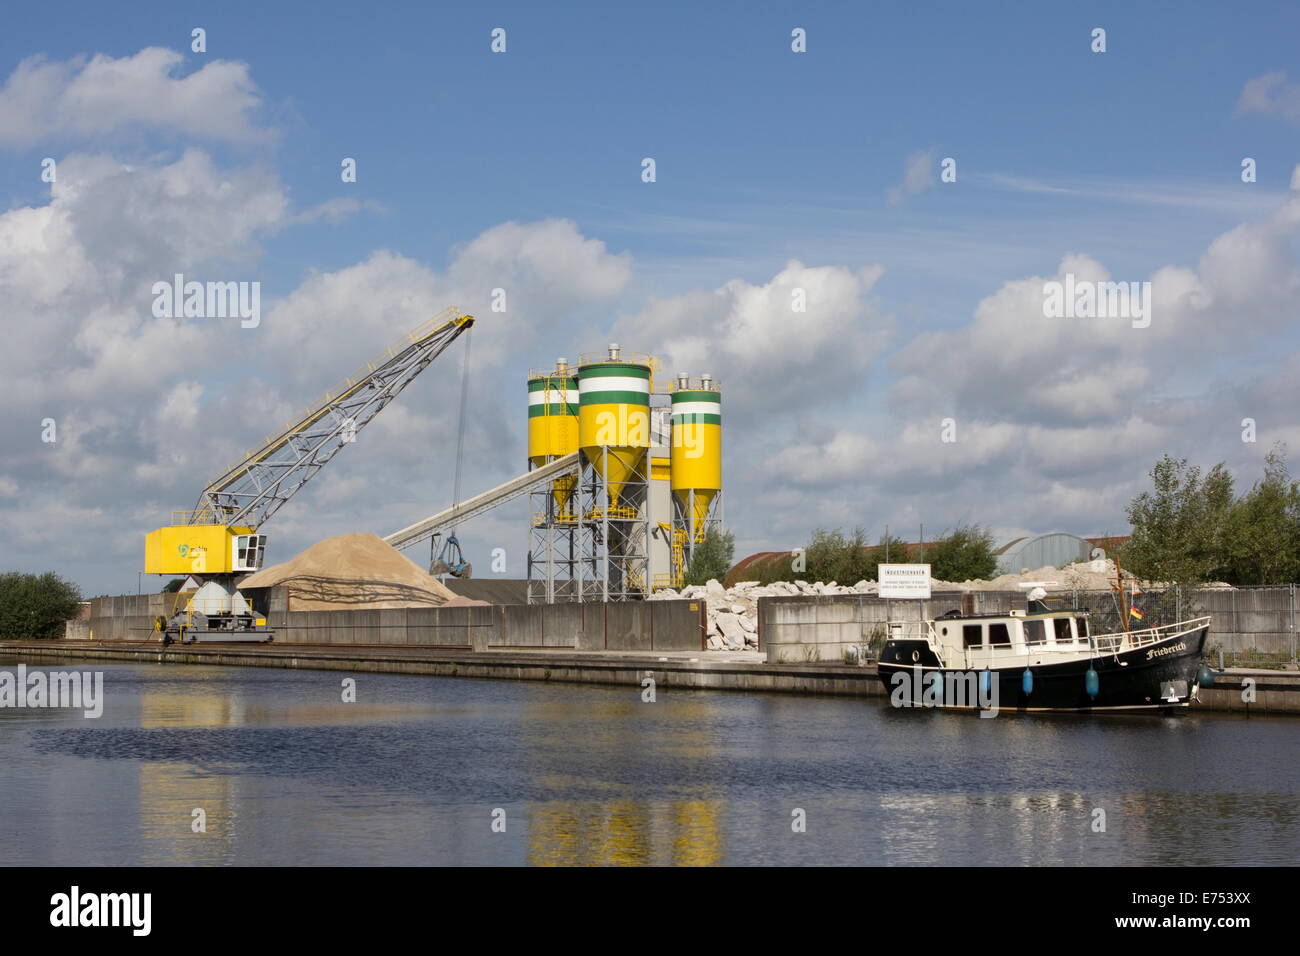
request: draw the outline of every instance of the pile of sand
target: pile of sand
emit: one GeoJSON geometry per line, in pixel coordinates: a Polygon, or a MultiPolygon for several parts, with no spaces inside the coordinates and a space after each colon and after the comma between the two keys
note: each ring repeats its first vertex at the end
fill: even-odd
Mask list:
{"type": "Polygon", "coordinates": [[[322,540],[288,561],[266,568],[244,579],[240,589],[285,586],[289,589],[289,610],[337,610],[480,605],[486,603],[457,596],[400,552],[373,534],[350,534],[322,540]]]}

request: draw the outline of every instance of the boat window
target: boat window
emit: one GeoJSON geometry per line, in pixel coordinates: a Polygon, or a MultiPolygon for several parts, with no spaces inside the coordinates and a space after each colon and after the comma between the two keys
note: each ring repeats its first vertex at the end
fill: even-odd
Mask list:
{"type": "Polygon", "coordinates": [[[1008,626],[1004,623],[995,623],[989,625],[989,640],[991,645],[1010,645],[1010,638],[1008,626]]]}
{"type": "Polygon", "coordinates": [[[1089,631],[1088,618],[1080,616],[1076,618],[1076,629],[1081,639],[1089,636],[1089,631]]]}
{"type": "Polygon", "coordinates": [[[1068,618],[1053,618],[1055,629],[1055,637],[1057,643],[1073,643],[1073,637],[1068,618]]]}
{"type": "Polygon", "coordinates": [[[963,626],[963,647],[977,647],[983,645],[982,636],[983,626],[978,624],[968,624],[963,626]]]}
{"type": "Polygon", "coordinates": [[[1046,642],[1046,633],[1044,622],[1040,620],[1029,620],[1024,622],[1025,637],[1028,644],[1042,644],[1046,642]]]}

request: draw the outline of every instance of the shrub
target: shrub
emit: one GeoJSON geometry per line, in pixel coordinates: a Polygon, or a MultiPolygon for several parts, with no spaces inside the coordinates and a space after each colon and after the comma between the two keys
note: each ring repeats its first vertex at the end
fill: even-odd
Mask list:
{"type": "Polygon", "coordinates": [[[80,593],[77,587],[51,571],[40,575],[16,572],[0,573],[0,638],[17,640],[58,638],[62,636],[65,622],[77,615],[80,602],[80,593]]]}
{"type": "Polygon", "coordinates": [[[711,528],[706,533],[703,541],[696,545],[685,573],[685,585],[704,585],[709,579],[723,580],[731,566],[734,553],[734,533],[711,528]]]}

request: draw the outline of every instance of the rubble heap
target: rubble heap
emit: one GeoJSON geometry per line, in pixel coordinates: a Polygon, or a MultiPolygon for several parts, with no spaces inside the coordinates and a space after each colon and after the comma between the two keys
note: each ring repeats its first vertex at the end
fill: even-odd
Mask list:
{"type": "MultiPolygon", "coordinates": [[[[688,586],[680,590],[662,589],[651,595],[652,600],[679,599],[706,601],[708,622],[707,645],[710,650],[736,650],[757,649],[757,602],[760,597],[807,596],[850,594],[877,594],[878,583],[864,580],[850,586],[833,582],[785,581],[762,585],[757,582],[740,582],[729,588],[712,579],[702,586],[688,586]]],[[[992,579],[955,582],[931,579],[932,591],[1022,591],[1021,584],[1042,584],[1050,594],[1073,590],[1109,590],[1115,583],[1115,565],[1111,559],[1100,559],[1059,568],[1051,566],[1002,575],[992,579]]],[[[1125,582],[1134,576],[1124,570],[1125,582]]]]}

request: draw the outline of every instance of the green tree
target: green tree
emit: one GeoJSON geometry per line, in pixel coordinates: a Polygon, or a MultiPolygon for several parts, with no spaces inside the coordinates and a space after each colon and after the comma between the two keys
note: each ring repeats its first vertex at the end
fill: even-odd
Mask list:
{"type": "Polygon", "coordinates": [[[899,537],[886,534],[872,550],[870,558],[870,573],[866,579],[874,582],[879,579],[878,565],[882,563],[908,563],[910,559],[907,541],[899,537]]]}
{"type": "Polygon", "coordinates": [[[849,535],[843,534],[840,530],[828,531],[824,529],[815,530],[805,551],[806,573],[793,575],[796,579],[853,584],[860,580],[874,577],[875,563],[863,529],[859,526],[849,535]]]}
{"type": "Polygon", "coordinates": [[[50,571],[40,575],[15,572],[0,573],[0,639],[40,639],[62,637],[65,622],[78,614],[81,597],[76,586],[50,571]]]}
{"type": "Polygon", "coordinates": [[[877,545],[867,545],[865,532],[857,527],[850,535],[838,530],[816,529],[807,546],[803,548],[804,571],[794,571],[795,554],[784,552],[754,562],[738,574],[738,579],[750,580],[763,584],[794,580],[836,582],[850,586],[861,580],[874,581],[878,579],[878,565],[885,562],[904,563],[909,560],[907,544],[899,537],[882,537],[877,545]]]}
{"type": "Polygon", "coordinates": [[[1201,583],[1231,574],[1227,543],[1230,515],[1234,508],[1233,480],[1223,463],[1217,464],[1203,476],[1198,466],[1189,466],[1186,460],[1164,455],[1150,472],[1153,488],[1135,497],[1127,509],[1133,535],[1120,551],[1120,560],[1139,577],[1147,580],[1178,584],[1201,583]]]}
{"type": "Polygon", "coordinates": [[[162,589],[161,593],[178,593],[184,582],[185,578],[172,578],[162,589]]]}
{"type": "Polygon", "coordinates": [[[958,582],[974,579],[988,579],[995,575],[997,563],[992,534],[979,525],[966,525],[962,524],[944,535],[926,549],[925,559],[931,566],[931,577],[940,580],[958,582]]]}
{"type": "Polygon", "coordinates": [[[722,581],[731,567],[734,555],[734,533],[711,527],[706,533],[703,540],[696,545],[685,573],[685,585],[702,585],[711,579],[722,581]]]}
{"type": "Polygon", "coordinates": [[[1294,582],[1300,574],[1300,484],[1290,478],[1283,448],[1276,445],[1266,457],[1264,478],[1232,505],[1225,523],[1224,546],[1226,556],[1220,576],[1229,583],[1240,585],[1276,584],[1294,582]]]}

